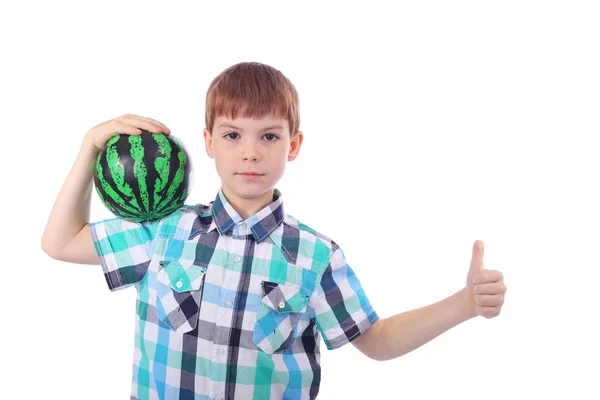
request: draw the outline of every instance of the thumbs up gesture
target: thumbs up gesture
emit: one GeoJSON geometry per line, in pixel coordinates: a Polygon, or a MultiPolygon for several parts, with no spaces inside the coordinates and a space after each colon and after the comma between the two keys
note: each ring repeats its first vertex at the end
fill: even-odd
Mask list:
{"type": "Polygon", "coordinates": [[[499,315],[504,301],[504,295],[507,289],[503,281],[503,275],[500,271],[494,270],[488,270],[483,268],[483,261],[484,243],[478,240],[474,243],[470,268],[467,277],[466,288],[467,304],[470,315],[475,316],[482,316],[489,319],[499,315]]]}

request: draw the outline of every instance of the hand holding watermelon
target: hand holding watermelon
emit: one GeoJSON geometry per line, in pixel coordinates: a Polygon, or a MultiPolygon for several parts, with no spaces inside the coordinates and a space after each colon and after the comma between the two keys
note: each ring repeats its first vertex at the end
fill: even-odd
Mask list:
{"type": "Polygon", "coordinates": [[[100,199],[113,214],[122,219],[137,222],[153,221],[164,217],[179,209],[184,203],[191,189],[192,166],[190,158],[183,144],[175,138],[170,136],[170,130],[164,125],[152,119],[128,114],[98,125],[87,132],[84,142],[99,150],[94,171],[94,183],[100,199]]]}
{"type": "Polygon", "coordinates": [[[143,130],[156,133],[163,133],[169,136],[170,130],[163,124],[150,118],[127,114],[111,120],[103,122],[90,130],[85,136],[84,141],[94,146],[98,151],[102,151],[110,138],[120,133],[131,135],[140,135],[143,130]]]}

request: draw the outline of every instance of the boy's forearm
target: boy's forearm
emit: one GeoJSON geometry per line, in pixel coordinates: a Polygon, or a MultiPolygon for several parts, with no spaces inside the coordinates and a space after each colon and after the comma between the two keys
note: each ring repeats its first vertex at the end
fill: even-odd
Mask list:
{"type": "Polygon", "coordinates": [[[381,333],[378,360],[387,360],[399,357],[412,351],[426,343],[453,327],[473,317],[469,312],[465,302],[466,300],[465,289],[462,290],[439,302],[417,309],[395,315],[385,319],[381,333]]]}
{"type": "Polygon", "coordinates": [[[49,254],[56,254],[68,244],[70,240],[74,238],[89,221],[91,197],[93,186],[93,170],[98,151],[95,147],[84,140],[79,153],[56,199],[42,237],[42,249],[49,254]]]}

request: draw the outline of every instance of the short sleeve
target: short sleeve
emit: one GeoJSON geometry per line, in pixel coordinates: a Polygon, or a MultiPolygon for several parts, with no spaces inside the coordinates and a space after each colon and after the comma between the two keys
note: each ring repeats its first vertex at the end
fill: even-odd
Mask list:
{"type": "Polygon", "coordinates": [[[97,222],[90,223],[90,230],[95,249],[100,261],[108,287],[112,291],[125,288],[139,282],[145,275],[152,258],[153,250],[153,245],[157,227],[160,220],[138,223],[115,218],[97,222]]]}
{"type": "Polygon", "coordinates": [[[372,307],[359,280],[346,261],[343,251],[335,245],[334,251],[311,300],[314,308],[316,324],[324,339],[326,347],[330,350],[338,348],[351,341],[363,333],[378,320],[378,316],[372,307]]]}

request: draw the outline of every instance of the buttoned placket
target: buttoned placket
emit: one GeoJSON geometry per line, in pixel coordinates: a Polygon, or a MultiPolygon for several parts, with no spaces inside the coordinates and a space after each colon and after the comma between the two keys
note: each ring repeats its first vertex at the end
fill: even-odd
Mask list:
{"type": "MultiPolygon", "coordinates": [[[[234,256],[229,258],[231,264],[225,268],[223,287],[235,288],[239,285],[239,281],[233,282],[235,276],[241,276],[237,272],[233,274],[229,272],[230,269],[236,271],[241,270],[244,250],[246,246],[246,241],[242,238],[250,233],[246,223],[241,221],[237,226],[240,235],[233,235],[230,240],[231,246],[227,251],[234,256]]],[[[219,307],[218,311],[216,327],[216,337],[219,337],[220,327],[228,327],[232,323],[231,318],[235,312],[234,307],[235,298],[224,298],[224,307],[219,307]],[[222,308],[231,309],[228,313],[222,308]]],[[[221,377],[211,374],[212,387],[211,390],[215,399],[225,399],[225,377],[221,377]]],[[[226,364],[228,355],[224,345],[215,345],[213,352],[214,360],[219,363],[226,364]]],[[[216,367],[213,371],[215,375],[219,370],[226,371],[226,368],[220,369],[216,367]]]]}

